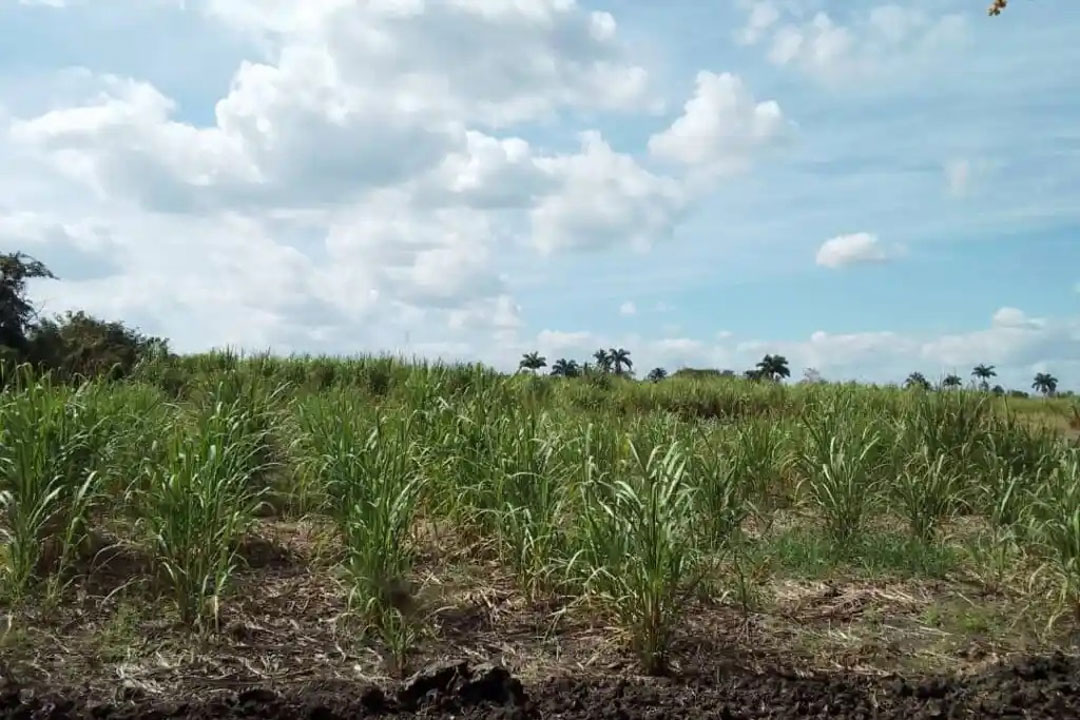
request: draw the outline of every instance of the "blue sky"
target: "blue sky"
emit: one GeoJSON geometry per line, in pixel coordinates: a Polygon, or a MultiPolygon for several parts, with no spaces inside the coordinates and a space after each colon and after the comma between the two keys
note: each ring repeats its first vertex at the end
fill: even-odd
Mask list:
{"type": "Polygon", "coordinates": [[[445,0],[94,0],[0,0],[0,243],[44,259],[63,279],[33,287],[48,312],[78,307],[169,337],[182,352],[225,346],[292,352],[395,352],[484,361],[510,370],[524,351],[585,359],[598,346],[625,345],[641,369],[690,365],[744,369],[768,351],[789,356],[796,378],[809,366],[831,379],[900,380],[913,369],[934,377],[991,362],[1006,385],[1026,387],[1035,371],[1050,370],[1068,387],[1080,388],[1080,81],[1080,16],[1055,3],[1014,2],[1000,18],[987,18],[983,0],[923,0],[853,3],[836,0],[445,0]]]}

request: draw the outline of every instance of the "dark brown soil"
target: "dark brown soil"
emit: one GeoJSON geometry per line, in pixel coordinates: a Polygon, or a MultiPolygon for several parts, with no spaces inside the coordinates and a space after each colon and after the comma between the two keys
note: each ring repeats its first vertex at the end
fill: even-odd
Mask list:
{"type": "Polygon", "coordinates": [[[263,688],[168,703],[131,698],[112,705],[88,705],[73,694],[43,692],[9,686],[0,691],[0,717],[4,720],[122,720],[180,718],[240,718],[333,720],[363,717],[490,719],[530,718],[677,719],[716,718],[976,718],[1080,718],[1080,663],[1074,658],[1056,655],[1001,665],[979,675],[965,678],[938,677],[917,679],[873,678],[843,673],[807,677],[736,670],[665,679],[584,677],[552,679],[526,688],[506,670],[495,666],[441,665],[422,672],[393,689],[341,684],[316,686],[279,693],[263,688]]]}

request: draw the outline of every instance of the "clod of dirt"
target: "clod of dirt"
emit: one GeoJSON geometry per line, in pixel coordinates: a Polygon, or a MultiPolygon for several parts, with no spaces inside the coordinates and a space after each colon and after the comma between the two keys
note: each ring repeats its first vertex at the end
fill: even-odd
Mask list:
{"type": "Polygon", "coordinates": [[[1056,654],[1002,666],[972,677],[872,678],[841,672],[810,678],[789,674],[731,671],[708,678],[703,672],[693,680],[578,677],[552,679],[535,685],[527,699],[521,685],[505,668],[488,665],[471,667],[466,663],[437,664],[414,675],[391,697],[378,688],[345,686],[316,690],[311,687],[276,692],[265,688],[251,688],[227,697],[184,697],[181,704],[145,700],[112,705],[90,705],[73,695],[42,693],[0,684],[0,720],[192,720],[199,719],[326,720],[383,717],[418,720],[531,720],[550,717],[562,720],[653,720],[683,718],[690,720],[726,720],[818,718],[922,720],[932,718],[1017,718],[1040,719],[1080,718],[1080,660],[1056,654]]]}
{"type": "Polygon", "coordinates": [[[526,698],[522,684],[504,668],[487,664],[471,668],[466,661],[454,664],[437,664],[413,675],[397,693],[398,705],[405,710],[414,710],[422,706],[433,706],[448,710],[451,705],[464,707],[486,703],[490,704],[520,706],[524,705],[526,698]]]}

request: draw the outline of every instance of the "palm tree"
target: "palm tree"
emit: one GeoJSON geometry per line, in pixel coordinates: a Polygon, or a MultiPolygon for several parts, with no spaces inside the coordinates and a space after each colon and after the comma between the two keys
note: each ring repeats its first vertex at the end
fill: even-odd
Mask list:
{"type": "Polygon", "coordinates": [[[760,377],[767,378],[773,381],[778,381],[784,378],[790,377],[790,371],[787,360],[784,356],[767,354],[756,365],[760,377]]]}
{"type": "Polygon", "coordinates": [[[545,358],[535,351],[523,354],[521,361],[519,363],[519,369],[526,369],[535,372],[541,368],[546,367],[547,363],[545,358]]]}
{"type": "Polygon", "coordinates": [[[916,371],[910,374],[905,381],[904,386],[907,388],[917,388],[925,390],[929,390],[932,389],[932,385],[921,372],[916,371]]]}
{"type": "Polygon", "coordinates": [[[1032,388],[1041,393],[1047,396],[1053,395],[1056,390],[1058,382],[1057,378],[1046,372],[1040,372],[1035,375],[1032,388]]]}
{"type": "Polygon", "coordinates": [[[626,371],[631,370],[633,365],[630,359],[630,352],[622,348],[611,348],[608,352],[608,357],[614,368],[616,375],[623,375],[625,371],[623,369],[625,365],[626,371]]]}
{"type": "Polygon", "coordinates": [[[580,373],[580,368],[575,360],[569,360],[561,358],[553,363],[550,375],[554,376],[569,377],[577,377],[580,373]]]}
{"type": "Polygon", "coordinates": [[[610,372],[612,365],[612,359],[605,349],[601,348],[594,353],[593,356],[596,361],[596,366],[601,372],[605,373],[610,372]]]}
{"type": "Polygon", "coordinates": [[[957,388],[962,386],[962,379],[957,375],[948,373],[942,381],[942,387],[947,388],[957,388]]]}
{"type": "Polygon", "coordinates": [[[972,369],[972,376],[980,380],[979,386],[981,390],[985,391],[989,390],[989,379],[996,376],[995,368],[993,365],[979,364],[972,369]]]}
{"type": "Polygon", "coordinates": [[[660,367],[656,367],[649,372],[647,376],[647,380],[654,382],[659,382],[667,377],[667,372],[664,368],[660,367]]]}

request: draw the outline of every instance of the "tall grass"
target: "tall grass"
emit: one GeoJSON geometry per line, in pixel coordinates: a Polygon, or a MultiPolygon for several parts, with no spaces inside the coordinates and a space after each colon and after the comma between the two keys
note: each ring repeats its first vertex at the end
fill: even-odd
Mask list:
{"type": "Polygon", "coordinates": [[[648,671],[662,671],[682,617],[704,577],[727,583],[745,608],[758,594],[771,561],[901,568],[916,553],[952,558],[954,536],[942,530],[960,518],[977,529],[972,551],[1003,568],[1029,556],[1046,565],[1070,607],[1080,606],[1080,493],[1075,450],[1057,434],[974,392],[928,393],[850,386],[781,386],[724,378],[676,377],[657,384],[593,374],[583,378],[504,377],[478,366],[411,364],[389,357],[352,359],[247,357],[227,352],[148,362],[127,382],[68,387],[26,374],[0,392],[0,572],[9,596],[26,599],[44,579],[57,589],[72,576],[85,537],[107,513],[138,518],[134,539],[150,550],[159,579],[185,621],[210,630],[235,577],[241,543],[261,511],[326,517],[342,539],[341,566],[352,608],[400,657],[415,637],[417,617],[410,587],[421,542],[434,558],[445,550],[502,563],[527,599],[574,596],[603,607],[618,624],[648,671]],[[883,533],[880,524],[906,521],[908,533],[883,533]],[[709,572],[733,565],[734,576],[709,572]]]}
{"type": "Polygon", "coordinates": [[[773,421],[753,419],[737,427],[735,432],[734,461],[747,486],[747,499],[754,501],[755,515],[760,522],[767,522],[775,510],[784,507],[791,499],[787,483],[794,460],[790,438],[790,427],[786,424],[773,421]]]}
{"type": "Polygon", "coordinates": [[[805,475],[803,479],[810,499],[820,515],[826,531],[838,548],[847,549],[861,534],[868,518],[877,503],[881,482],[875,452],[882,439],[878,431],[868,427],[858,434],[848,433],[826,438],[824,424],[811,430],[813,440],[803,454],[802,459],[805,475]]]}
{"type": "Polygon", "coordinates": [[[255,429],[250,411],[238,400],[228,403],[220,401],[189,419],[180,415],[172,421],[163,440],[163,462],[148,461],[143,467],[141,481],[132,490],[140,495],[143,521],[150,537],[155,564],[174,601],[182,621],[208,628],[208,621],[216,624],[220,602],[237,564],[238,543],[252,523],[263,492],[254,486],[251,478],[262,469],[259,460],[265,456],[266,433],[255,429]]]}
{"type": "Polygon", "coordinates": [[[696,485],[696,507],[699,538],[702,546],[717,554],[727,551],[730,540],[753,509],[751,495],[756,486],[755,477],[746,471],[742,462],[743,456],[730,451],[716,440],[702,433],[690,460],[690,472],[692,480],[696,485]]]}
{"type": "Polygon", "coordinates": [[[950,456],[945,454],[934,455],[928,446],[924,446],[921,452],[907,462],[900,475],[892,480],[891,489],[898,509],[906,519],[911,532],[916,539],[924,542],[931,541],[940,525],[960,510],[963,500],[963,477],[951,467],[950,456]]]}
{"type": "Polygon", "coordinates": [[[566,473],[559,455],[560,438],[544,415],[533,415],[517,426],[495,458],[497,466],[497,497],[494,515],[503,551],[517,575],[519,583],[532,596],[552,586],[552,576],[564,549],[564,533],[560,523],[566,495],[566,473]]]}
{"type": "Polygon", "coordinates": [[[0,577],[3,581],[0,588],[14,600],[22,599],[34,583],[44,577],[58,578],[71,564],[86,536],[89,513],[98,496],[98,476],[94,468],[99,423],[87,407],[86,396],[93,388],[88,385],[77,390],[53,385],[48,377],[33,379],[23,374],[16,390],[0,394],[0,577]]]}
{"type": "Polygon", "coordinates": [[[693,541],[694,493],[687,479],[687,460],[685,450],[677,443],[656,447],[645,457],[630,440],[628,461],[608,477],[598,477],[586,491],[590,496],[585,505],[582,544],[589,562],[590,576],[587,587],[612,609],[647,672],[656,673],[664,669],[672,635],[701,576],[697,549],[693,541]]]}
{"type": "Polygon", "coordinates": [[[1056,464],[1042,489],[1042,496],[1034,506],[1031,518],[1034,534],[1044,549],[1059,577],[1062,599],[1070,609],[1076,619],[1080,621],[1080,451],[1068,450],[1061,453],[1056,464]]]}
{"type": "Polygon", "coordinates": [[[411,530],[423,487],[417,445],[412,435],[413,414],[409,413],[389,415],[367,411],[352,395],[344,394],[336,398],[311,397],[304,407],[303,414],[308,443],[312,453],[310,470],[325,490],[330,512],[341,532],[345,546],[345,567],[350,583],[350,603],[367,621],[380,628],[392,620],[393,612],[403,610],[402,588],[406,587],[413,554],[411,530]]]}

